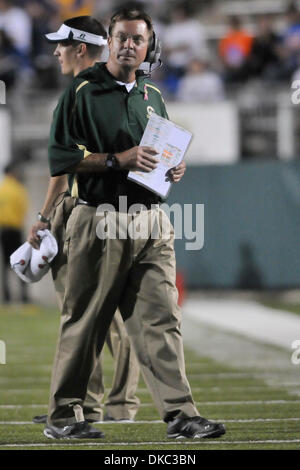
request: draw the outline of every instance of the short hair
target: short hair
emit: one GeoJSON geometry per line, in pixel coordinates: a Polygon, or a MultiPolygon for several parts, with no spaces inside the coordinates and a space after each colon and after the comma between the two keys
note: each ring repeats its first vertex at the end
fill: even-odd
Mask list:
{"type": "Polygon", "coordinates": [[[129,8],[124,7],[116,11],[111,18],[109,28],[109,36],[112,36],[112,32],[115,25],[118,22],[125,20],[125,21],[142,20],[146,23],[150,39],[153,35],[153,25],[151,17],[147,13],[141,9],[137,8],[129,8]]]}
{"type": "MultiPolygon", "coordinates": [[[[90,16],[78,16],[64,21],[64,25],[90,33],[101,36],[106,39],[107,35],[106,31],[103,25],[96,19],[90,16]]],[[[89,56],[93,58],[101,54],[103,47],[96,45],[83,42],[86,44],[88,53],[89,56]]],[[[80,41],[72,39],[67,39],[59,42],[65,46],[70,46],[76,47],[80,41]]]]}

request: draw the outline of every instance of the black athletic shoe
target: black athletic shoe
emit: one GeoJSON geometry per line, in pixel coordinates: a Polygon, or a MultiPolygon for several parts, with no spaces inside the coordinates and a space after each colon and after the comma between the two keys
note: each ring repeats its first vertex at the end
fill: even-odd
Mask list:
{"type": "Polygon", "coordinates": [[[43,433],[47,438],[58,439],[93,439],[104,438],[104,433],[96,429],[91,427],[86,421],[81,422],[66,426],[62,428],[50,425],[46,426],[43,433]]]}
{"type": "Polygon", "coordinates": [[[219,437],[225,433],[225,427],[223,424],[210,421],[204,418],[198,416],[194,417],[182,419],[178,418],[168,423],[167,432],[167,437],[176,439],[191,438],[214,438],[219,437]]]}
{"type": "Polygon", "coordinates": [[[36,415],[38,416],[34,416],[32,420],[35,424],[47,423],[47,415],[36,415]]]}

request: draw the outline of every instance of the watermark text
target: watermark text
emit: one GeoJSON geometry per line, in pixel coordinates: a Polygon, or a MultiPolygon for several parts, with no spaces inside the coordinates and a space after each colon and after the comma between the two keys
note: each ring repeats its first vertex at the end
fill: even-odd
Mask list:
{"type": "Polygon", "coordinates": [[[2,340],[0,340],[0,364],[6,364],[6,345],[4,341],[2,340]]]}
{"type": "Polygon", "coordinates": [[[96,229],[96,233],[99,239],[124,239],[131,238],[132,240],[145,239],[161,239],[166,240],[170,239],[174,226],[174,238],[178,240],[187,240],[185,247],[186,250],[201,250],[204,245],[204,204],[185,204],[181,205],[177,203],[170,205],[164,203],[159,206],[155,204],[151,205],[150,210],[144,204],[134,204],[127,208],[127,196],[120,196],[118,210],[112,204],[102,204],[97,207],[96,215],[102,216],[97,225],[96,229]],[[148,217],[138,216],[148,210],[148,217]],[[126,214],[123,218],[121,214],[126,214]],[[126,217],[130,215],[134,217],[126,217]],[[169,222],[172,221],[173,225],[169,222]]]}
{"type": "Polygon", "coordinates": [[[4,81],[0,80],[0,104],[6,104],[6,86],[4,81]]]}
{"type": "Polygon", "coordinates": [[[299,365],[300,363],[300,340],[294,340],[291,345],[292,349],[296,349],[295,350],[292,354],[291,359],[292,364],[297,365],[299,365]]]}

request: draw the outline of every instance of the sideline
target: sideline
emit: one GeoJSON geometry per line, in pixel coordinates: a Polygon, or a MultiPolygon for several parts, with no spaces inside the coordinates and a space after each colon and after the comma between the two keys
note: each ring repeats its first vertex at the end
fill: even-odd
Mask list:
{"type": "Polygon", "coordinates": [[[300,338],[300,316],[289,312],[272,309],[262,305],[257,302],[248,300],[219,298],[211,299],[187,299],[183,307],[183,316],[208,325],[217,327],[226,331],[244,335],[254,340],[291,350],[291,345],[293,341],[300,338]]]}

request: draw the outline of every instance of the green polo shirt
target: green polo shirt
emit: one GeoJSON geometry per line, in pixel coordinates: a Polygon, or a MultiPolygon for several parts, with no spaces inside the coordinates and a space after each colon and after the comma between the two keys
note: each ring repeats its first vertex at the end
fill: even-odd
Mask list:
{"type": "MultiPolygon", "coordinates": [[[[142,76],[137,78],[136,86],[128,93],[125,86],[119,85],[106,68],[104,63],[97,63],[94,67],[87,69],[76,76],[61,97],[54,112],[49,141],[48,153],[51,176],[55,176],[69,173],[69,168],[77,164],[91,153],[118,153],[129,149],[139,144],[150,115],[153,111],[163,117],[168,118],[164,103],[159,90],[149,79],[142,76]]],[[[113,171],[107,172],[69,174],[70,193],[92,203],[101,203],[105,202],[116,204],[119,196],[126,195],[129,204],[138,203],[155,203],[161,199],[155,194],[127,179],[128,171],[113,171]]]]}

